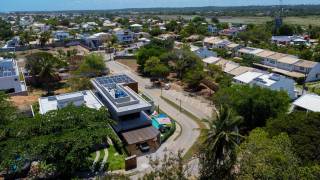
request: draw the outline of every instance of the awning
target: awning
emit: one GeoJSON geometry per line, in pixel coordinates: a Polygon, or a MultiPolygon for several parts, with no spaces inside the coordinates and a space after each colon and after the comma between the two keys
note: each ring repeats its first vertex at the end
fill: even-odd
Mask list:
{"type": "Polygon", "coordinates": [[[132,130],[127,132],[121,133],[123,137],[127,144],[135,144],[139,142],[143,142],[152,139],[157,138],[160,132],[152,126],[148,126],[140,129],[132,130]]]}

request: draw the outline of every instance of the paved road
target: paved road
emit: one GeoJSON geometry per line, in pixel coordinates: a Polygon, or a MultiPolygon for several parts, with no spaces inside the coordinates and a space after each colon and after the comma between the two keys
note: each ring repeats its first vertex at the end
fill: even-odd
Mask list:
{"type": "Polygon", "coordinates": [[[142,174],[150,169],[148,156],[153,158],[157,157],[162,158],[166,152],[170,152],[177,153],[179,149],[183,150],[183,154],[187,152],[187,151],[197,140],[200,134],[198,124],[191,119],[187,116],[181,113],[176,109],[166,102],[160,98],[161,92],[159,89],[144,89],[145,85],[150,85],[149,79],[143,78],[137,75],[133,72],[127,67],[114,61],[108,61],[107,65],[110,69],[112,73],[125,73],[131,77],[139,83],[139,90],[152,97],[156,105],[159,105],[161,109],[167,113],[170,116],[176,120],[181,127],[177,128],[182,132],[180,133],[176,133],[171,137],[163,144],[161,146],[156,152],[150,155],[142,156],[137,159],[138,163],[138,167],[137,169],[139,173],[133,177],[135,179],[142,175],[142,174]]]}

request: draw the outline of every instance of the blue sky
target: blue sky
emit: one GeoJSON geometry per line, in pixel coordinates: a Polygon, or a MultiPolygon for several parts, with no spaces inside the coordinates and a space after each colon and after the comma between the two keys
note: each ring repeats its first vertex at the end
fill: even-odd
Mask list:
{"type": "MultiPolygon", "coordinates": [[[[45,10],[83,10],[87,9],[91,10],[98,9],[110,9],[133,8],[160,7],[181,7],[204,6],[229,6],[252,5],[271,5],[278,4],[280,0],[0,0],[0,12],[17,11],[29,11],[36,10],[40,11],[45,10]]],[[[320,4],[320,0],[283,0],[283,4],[320,4]]]]}

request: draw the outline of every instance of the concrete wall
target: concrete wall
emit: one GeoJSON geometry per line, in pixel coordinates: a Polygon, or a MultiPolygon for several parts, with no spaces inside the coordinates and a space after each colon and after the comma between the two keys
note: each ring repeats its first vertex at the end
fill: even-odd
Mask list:
{"type": "Polygon", "coordinates": [[[320,63],[316,63],[318,64],[311,70],[307,76],[306,82],[308,82],[320,80],[320,63]]]}
{"type": "Polygon", "coordinates": [[[8,77],[1,77],[0,80],[0,90],[4,90],[13,89],[16,91],[14,92],[18,92],[22,91],[21,86],[19,79],[19,76],[10,76],[8,77]]]}

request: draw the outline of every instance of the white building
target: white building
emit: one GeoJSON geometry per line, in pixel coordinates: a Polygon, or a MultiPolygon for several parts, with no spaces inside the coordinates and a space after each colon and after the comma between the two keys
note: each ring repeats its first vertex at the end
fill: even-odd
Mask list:
{"type": "Polygon", "coordinates": [[[121,43],[129,43],[133,42],[134,38],[134,34],[133,32],[129,30],[125,30],[118,28],[116,29],[114,29],[114,33],[117,37],[118,41],[121,43]]]}
{"type": "Polygon", "coordinates": [[[17,63],[14,59],[4,59],[0,57],[0,91],[4,91],[8,93],[25,95],[26,93],[27,95],[27,88],[23,79],[20,79],[20,75],[19,70],[17,63]]]}
{"type": "MultiPolygon", "coordinates": [[[[295,56],[266,50],[264,50],[259,53],[255,54],[255,56],[261,59],[261,65],[263,68],[267,68],[272,70],[274,72],[278,73],[294,78],[302,78],[306,76],[306,82],[308,82],[320,80],[320,63],[312,61],[302,60],[295,56]]],[[[256,65],[260,66],[260,63],[256,65]]]]}
{"type": "Polygon", "coordinates": [[[320,96],[313,94],[305,94],[293,102],[294,108],[295,109],[302,109],[308,111],[316,112],[320,112],[320,96]]]}
{"type": "Polygon", "coordinates": [[[53,110],[57,110],[65,107],[71,104],[75,105],[76,106],[80,106],[84,105],[90,108],[96,109],[100,109],[103,105],[100,101],[94,94],[92,91],[88,90],[84,91],[82,91],[64,94],[59,95],[55,96],[43,97],[39,98],[38,103],[39,101],[39,106],[40,114],[44,114],[48,112],[53,110]]]}
{"type": "Polygon", "coordinates": [[[285,77],[274,73],[254,72],[246,72],[237,76],[233,77],[233,81],[240,84],[245,84],[256,85],[264,88],[268,88],[272,90],[282,91],[286,91],[291,99],[295,99],[294,82],[295,84],[294,80],[285,77]]]}

